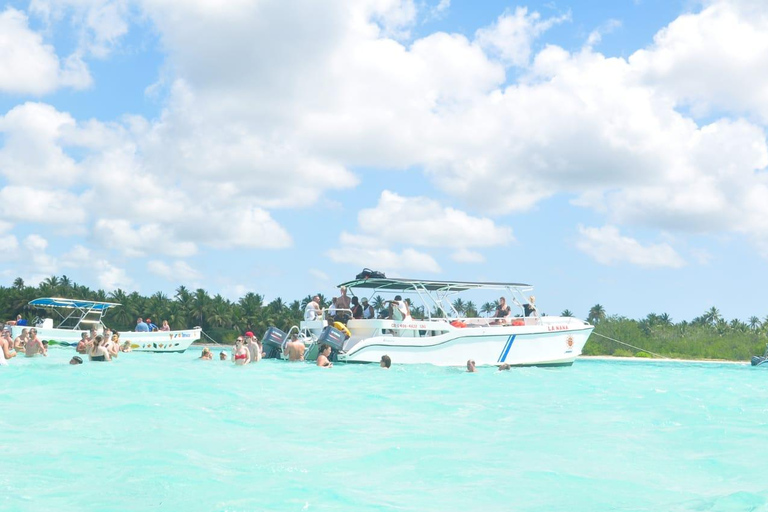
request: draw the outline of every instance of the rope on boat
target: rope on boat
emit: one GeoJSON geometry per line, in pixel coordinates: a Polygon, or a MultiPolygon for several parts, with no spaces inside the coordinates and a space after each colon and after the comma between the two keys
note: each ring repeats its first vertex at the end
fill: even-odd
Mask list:
{"type": "Polygon", "coordinates": [[[649,350],[634,346],[629,344],[593,331],[592,335],[593,334],[607,339],[634,349],[645,352],[657,357],[665,359],[669,359],[671,358],[652,352],[649,350]]]}
{"type": "Polygon", "coordinates": [[[224,346],[223,345],[219,343],[208,335],[203,331],[201,329],[201,334],[215,344],[220,346],[224,346]]]}

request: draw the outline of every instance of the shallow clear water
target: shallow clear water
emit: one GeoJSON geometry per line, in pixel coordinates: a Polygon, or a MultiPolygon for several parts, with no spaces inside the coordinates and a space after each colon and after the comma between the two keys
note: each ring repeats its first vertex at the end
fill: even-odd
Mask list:
{"type": "Polygon", "coordinates": [[[580,360],[571,368],[525,368],[502,372],[487,367],[472,375],[458,369],[423,366],[394,367],[389,372],[372,365],[337,366],[327,371],[310,365],[268,361],[237,368],[230,362],[196,360],[198,347],[184,354],[124,354],[115,362],[67,366],[73,350],[52,349],[50,358],[15,359],[0,371],[0,511],[146,511],[360,510],[691,511],[768,510],[768,460],[764,447],[768,440],[768,369],[729,364],[628,362],[580,360]]]}

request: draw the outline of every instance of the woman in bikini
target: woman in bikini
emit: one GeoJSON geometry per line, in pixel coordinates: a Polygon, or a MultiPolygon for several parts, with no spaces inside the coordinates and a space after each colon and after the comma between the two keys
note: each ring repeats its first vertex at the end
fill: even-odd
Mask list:
{"type": "Polygon", "coordinates": [[[247,347],[244,345],[242,336],[237,339],[234,351],[233,362],[237,365],[247,365],[250,361],[250,353],[247,347]]]}
{"type": "Polygon", "coordinates": [[[319,350],[319,354],[316,361],[317,366],[327,368],[333,367],[333,362],[330,362],[329,357],[331,354],[331,347],[326,344],[322,344],[319,350]]]}
{"type": "Polygon", "coordinates": [[[106,362],[111,360],[108,350],[103,346],[103,337],[100,335],[96,335],[90,348],[88,353],[90,361],[95,362],[106,362]]]}

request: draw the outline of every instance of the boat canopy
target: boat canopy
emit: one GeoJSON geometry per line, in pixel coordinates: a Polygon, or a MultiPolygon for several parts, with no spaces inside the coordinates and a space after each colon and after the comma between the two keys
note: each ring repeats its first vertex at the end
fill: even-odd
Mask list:
{"type": "Polygon", "coordinates": [[[531,285],[522,283],[478,282],[446,281],[419,280],[415,279],[395,278],[369,278],[367,279],[358,279],[340,284],[339,287],[356,288],[364,288],[380,290],[400,291],[419,290],[425,290],[431,292],[456,292],[479,289],[496,289],[525,288],[531,288],[531,285]]]}
{"type": "Polygon", "coordinates": [[[114,307],[120,306],[122,304],[116,303],[89,301],[61,298],[39,298],[29,302],[30,306],[45,308],[66,308],[91,311],[105,311],[114,307]]]}

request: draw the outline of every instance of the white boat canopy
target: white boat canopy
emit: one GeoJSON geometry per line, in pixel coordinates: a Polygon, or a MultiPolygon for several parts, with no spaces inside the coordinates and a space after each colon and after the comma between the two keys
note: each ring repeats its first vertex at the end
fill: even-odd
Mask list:
{"type": "Polygon", "coordinates": [[[59,321],[56,328],[75,329],[80,329],[83,324],[101,324],[104,315],[109,309],[122,305],[118,303],[101,302],[62,298],[39,298],[29,302],[29,306],[36,308],[51,309],[59,316],[59,321]],[[65,309],[63,315],[58,309],[65,309]]]}

